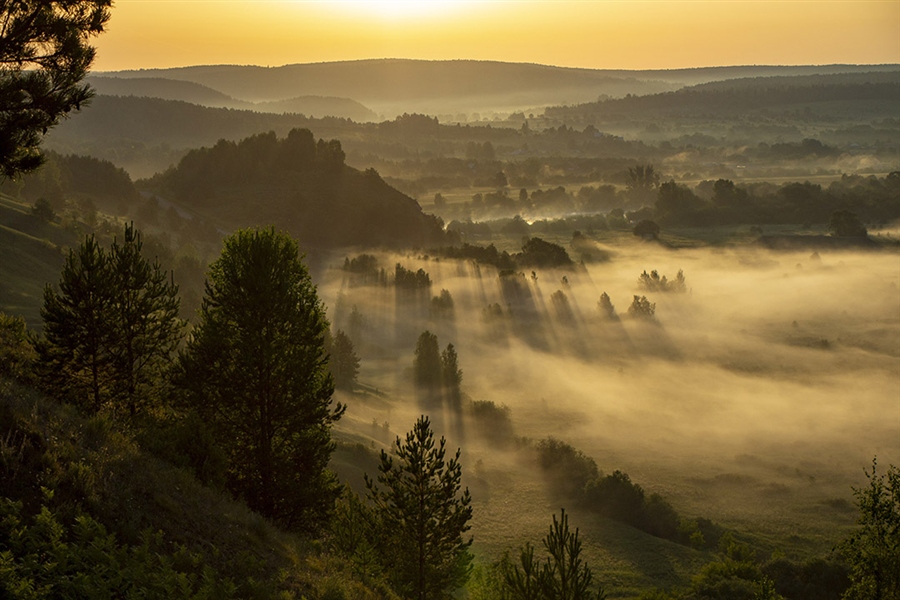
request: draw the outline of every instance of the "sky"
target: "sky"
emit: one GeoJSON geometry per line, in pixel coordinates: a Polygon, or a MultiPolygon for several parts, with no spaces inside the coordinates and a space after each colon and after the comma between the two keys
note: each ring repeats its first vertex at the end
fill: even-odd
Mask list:
{"type": "Polygon", "coordinates": [[[377,58],[450,59],[493,60],[603,69],[663,69],[734,65],[865,64],[900,63],[900,0],[619,0],[502,0],[482,1],[448,0],[343,1],[283,0],[117,0],[106,32],[93,41],[97,49],[94,71],[185,66],[200,64],[250,64],[263,66],[377,58]]]}

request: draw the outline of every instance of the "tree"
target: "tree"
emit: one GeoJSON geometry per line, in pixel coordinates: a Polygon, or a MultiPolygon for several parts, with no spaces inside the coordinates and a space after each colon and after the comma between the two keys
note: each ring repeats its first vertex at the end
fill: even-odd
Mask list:
{"type": "Polygon", "coordinates": [[[462,409],[462,396],[461,392],[462,372],[458,365],[458,355],[452,343],[447,345],[446,349],[441,354],[441,361],[442,381],[444,393],[448,406],[455,416],[459,416],[462,409]]]}
{"type": "Polygon", "coordinates": [[[218,443],[227,454],[227,485],[255,510],[287,527],[316,531],[324,524],[340,490],[333,475],[326,468],[334,447],[329,429],[345,412],[341,404],[332,405],[333,379],[328,371],[324,340],[328,325],[322,305],[294,241],[287,235],[271,229],[239,231],[226,239],[221,256],[211,265],[198,325],[181,356],[178,380],[186,392],[186,404],[212,425],[218,443]]]}
{"type": "Polygon", "coordinates": [[[656,304],[651,302],[644,296],[640,296],[634,295],[632,303],[628,310],[628,314],[633,317],[643,319],[650,320],[654,319],[656,304]]]}
{"type": "Polygon", "coordinates": [[[600,311],[601,315],[605,320],[612,321],[617,321],[619,318],[615,311],[614,305],[611,302],[609,295],[603,291],[598,302],[598,308],[600,311]]]}
{"type": "Polygon", "coordinates": [[[102,33],[108,20],[112,0],[51,0],[4,2],[0,13],[3,24],[0,30],[0,175],[11,178],[37,168],[43,162],[38,147],[44,134],[62,118],[86,103],[92,95],[90,88],[80,83],[87,73],[95,54],[94,49],[87,44],[89,38],[102,33]]]}
{"type": "Polygon", "coordinates": [[[403,441],[397,436],[390,456],[382,449],[377,482],[366,476],[368,495],[380,520],[381,536],[381,552],[389,578],[395,590],[404,597],[420,600],[449,597],[456,588],[464,584],[468,576],[472,557],[468,550],[473,540],[462,537],[470,528],[468,523],[472,516],[471,499],[468,488],[459,496],[462,470],[459,462],[460,450],[449,461],[445,461],[446,442],[443,436],[436,447],[428,417],[422,415],[403,441]]]}
{"type": "Polygon", "coordinates": [[[419,336],[415,350],[414,369],[414,380],[417,390],[426,397],[430,399],[439,393],[442,380],[442,368],[441,359],[437,336],[429,331],[423,331],[419,336]]]}
{"type": "Polygon", "coordinates": [[[534,548],[528,543],[522,550],[520,556],[521,569],[518,565],[510,565],[505,568],[505,579],[513,600],[603,600],[606,596],[602,586],[598,586],[597,591],[592,591],[593,572],[581,556],[582,547],[577,527],[574,533],[570,532],[566,512],[562,509],[560,520],[554,514],[552,525],[548,534],[541,542],[549,555],[542,565],[534,559],[534,548]]]}
{"type": "Polygon", "coordinates": [[[868,233],[866,228],[857,215],[851,211],[845,210],[841,210],[833,213],[830,218],[829,223],[829,228],[834,236],[848,236],[865,237],[868,233]]]}
{"type": "Polygon", "coordinates": [[[352,390],[355,385],[359,371],[360,359],[355,353],[352,341],[342,330],[338,330],[331,343],[329,364],[331,373],[334,379],[335,387],[342,389],[352,390]]]}
{"type": "Polygon", "coordinates": [[[45,286],[42,310],[44,340],[39,345],[44,384],[57,396],[63,396],[81,406],[98,412],[108,400],[111,371],[111,359],[109,351],[110,331],[108,312],[114,296],[108,274],[108,256],[91,234],[76,249],[70,250],[62,271],[58,294],[50,285],[45,286]]]}
{"type": "Polygon", "coordinates": [[[866,472],[869,486],[853,490],[859,510],[859,529],[842,543],[840,547],[850,566],[851,585],[843,597],[852,600],[886,600],[900,597],[900,508],[900,469],[891,464],[885,474],[877,474],[877,460],[873,459],[871,474],[866,472]]]}
{"type": "Polygon", "coordinates": [[[139,410],[148,408],[153,384],[161,379],[170,362],[170,358],[181,338],[183,323],[178,317],[180,303],[173,277],[162,270],[158,261],[151,263],[143,256],[141,236],[132,225],[126,225],[122,244],[115,240],[109,253],[109,276],[113,284],[113,296],[110,306],[110,356],[114,373],[114,396],[134,416],[139,410]]]}
{"type": "Polygon", "coordinates": [[[88,236],[77,250],[71,251],[63,268],[58,294],[50,285],[46,287],[41,312],[44,322],[44,340],[39,346],[47,385],[54,392],[95,411],[105,408],[124,409],[132,416],[149,408],[156,386],[161,380],[181,335],[183,323],[178,317],[179,303],[177,287],[158,262],[150,263],[143,255],[140,234],[128,224],[121,244],[116,240],[109,251],[105,251],[92,236],[88,236]]]}

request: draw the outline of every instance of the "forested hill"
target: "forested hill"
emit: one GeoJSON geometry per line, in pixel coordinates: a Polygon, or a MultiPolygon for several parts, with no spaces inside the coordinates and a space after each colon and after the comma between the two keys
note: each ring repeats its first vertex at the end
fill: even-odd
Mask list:
{"type": "Polygon", "coordinates": [[[165,197],[171,197],[226,228],[273,224],[292,233],[304,247],[327,247],[361,245],[418,246],[441,242],[444,234],[439,219],[423,213],[417,202],[386,184],[374,169],[361,172],[344,164],[344,153],[338,140],[316,140],[308,129],[293,129],[281,140],[273,132],[255,135],[237,142],[221,140],[213,146],[191,151],[173,168],[145,183],[145,187],[165,197]]]}
{"type": "Polygon", "coordinates": [[[900,113],[900,105],[896,102],[900,95],[900,68],[892,72],[848,73],[832,75],[820,75],[746,78],[705,83],[671,92],[606,100],[568,107],[553,107],[546,110],[545,115],[554,118],[582,117],[608,115],[620,115],[677,112],[680,116],[703,110],[705,114],[730,115],[753,109],[842,102],[852,103],[855,108],[868,104],[888,113],[900,113]]]}
{"type": "Polygon", "coordinates": [[[110,96],[129,96],[181,101],[216,108],[229,108],[271,113],[294,113],[314,117],[324,117],[329,116],[352,119],[356,121],[368,121],[375,120],[377,116],[374,112],[356,101],[346,98],[316,95],[299,96],[276,100],[256,103],[234,98],[209,87],[195,82],[154,77],[144,78],[127,78],[91,76],[85,80],[99,94],[110,96]]]}

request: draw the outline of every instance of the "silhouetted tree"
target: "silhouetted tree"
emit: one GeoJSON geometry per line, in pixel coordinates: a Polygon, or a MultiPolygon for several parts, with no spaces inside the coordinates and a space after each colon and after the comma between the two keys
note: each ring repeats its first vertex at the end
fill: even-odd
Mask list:
{"type": "Polygon", "coordinates": [[[62,0],[33,2],[4,2],[0,11],[3,26],[0,32],[0,175],[12,178],[36,168],[43,162],[38,148],[43,136],[65,116],[87,103],[92,94],[89,86],[79,84],[87,74],[96,52],[88,43],[89,38],[102,33],[109,18],[110,0],[62,0]]]}
{"type": "Polygon", "coordinates": [[[187,403],[213,426],[219,446],[228,454],[228,488],[245,499],[251,508],[289,527],[315,531],[324,525],[340,491],[336,478],[326,468],[334,448],[329,429],[344,413],[343,405],[332,406],[333,380],[328,369],[323,337],[328,327],[324,310],[294,240],[270,228],[261,230],[241,230],[226,239],[221,256],[210,266],[205,297],[200,312],[200,322],[181,357],[178,382],[185,391],[187,403]]]}
{"type": "Polygon", "coordinates": [[[603,292],[598,302],[598,307],[603,317],[610,321],[619,320],[614,307],[609,296],[606,292],[603,292]]]}
{"type": "Polygon", "coordinates": [[[98,410],[106,406],[126,409],[132,416],[152,406],[154,392],[170,363],[171,355],[181,338],[183,323],[178,317],[179,303],[177,287],[158,262],[150,263],[143,255],[140,235],[132,225],[126,225],[122,242],[115,240],[109,252],[104,251],[92,236],[87,237],[77,251],[71,251],[63,270],[58,293],[49,286],[45,289],[43,311],[45,341],[41,345],[42,362],[45,368],[45,380],[53,390],[69,397],[78,404],[98,410]]]}
{"type": "Polygon", "coordinates": [[[462,372],[458,365],[458,356],[453,344],[448,344],[446,348],[441,354],[441,363],[442,381],[447,400],[452,409],[459,409],[461,402],[461,392],[462,372]]]}
{"type": "Polygon", "coordinates": [[[645,296],[640,296],[634,295],[633,301],[628,310],[628,314],[633,317],[650,320],[654,318],[656,305],[655,303],[651,303],[645,296]]]}
{"type": "Polygon", "coordinates": [[[460,496],[462,470],[459,461],[460,451],[446,461],[446,440],[442,437],[436,446],[428,417],[422,415],[403,441],[397,436],[391,454],[381,450],[377,481],[366,477],[369,498],[374,506],[380,527],[380,551],[387,575],[394,588],[401,596],[418,600],[437,598],[450,598],[453,591],[464,583],[468,577],[472,557],[468,551],[473,539],[464,539],[472,515],[471,498],[467,488],[460,496]]]}
{"type": "Polygon", "coordinates": [[[414,368],[414,381],[417,388],[428,394],[433,394],[440,389],[442,378],[442,366],[437,336],[428,331],[420,333],[415,351],[414,368]]]}
{"type": "Polygon", "coordinates": [[[360,359],[355,353],[352,341],[342,330],[338,330],[333,339],[329,351],[329,366],[336,387],[340,389],[351,390],[355,387],[359,371],[360,359]]]}
{"type": "Polygon", "coordinates": [[[108,270],[108,256],[91,234],[76,249],[70,250],[61,274],[58,293],[49,284],[45,287],[41,314],[44,326],[44,339],[39,347],[45,383],[56,396],[63,396],[79,405],[96,411],[102,408],[110,396],[111,360],[109,346],[111,324],[107,317],[113,298],[108,270]]]}

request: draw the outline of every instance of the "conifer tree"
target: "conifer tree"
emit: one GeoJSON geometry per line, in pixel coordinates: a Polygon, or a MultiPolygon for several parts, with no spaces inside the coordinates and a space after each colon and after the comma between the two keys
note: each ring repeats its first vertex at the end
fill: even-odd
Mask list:
{"type": "Polygon", "coordinates": [[[93,236],[88,236],[77,249],[70,252],[62,272],[58,293],[50,285],[45,288],[41,313],[44,321],[44,339],[40,347],[45,382],[53,393],[93,411],[109,408],[125,410],[132,416],[150,407],[155,388],[160,382],[182,333],[182,323],[177,316],[179,305],[177,288],[157,262],[151,263],[142,255],[140,235],[132,225],[127,225],[121,245],[117,239],[109,251],[104,250],[93,236]]]}
{"type": "Polygon", "coordinates": [[[341,389],[352,390],[355,385],[359,371],[360,359],[355,353],[352,341],[342,330],[338,330],[331,343],[329,362],[330,370],[334,378],[335,387],[341,389]]]}
{"type": "Polygon", "coordinates": [[[114,296],[114,289],[109,274],[107,253],[100,247],[93,235],[89,235],[77,249],[70,250],[62,271],[58,293],[48,284],[44,290],[44,301],[41,310],[44,338],[39,346],[43,380],[51,393],[94,411],[100,410],[110,397],[110,384],[112,375],[110,345],[112,324],[109,320],[109,312],[114,296]]]}
{"type": "Polygon", "coordinates": [[[332,406],[333,379],[328,369],[324,340],[328,325],[324,310],[294,241],[287,235],[271,229],[239,231],[226,239],[221,256],[210,268],[199,323],[181,356],[177,381],[185,391],[187,404],[212,426],[218,443],[227,456],[228,486],[253,509],[287,527],[315,531],[323,526],[341,491],[333,474],[326,470],[334,446],[329,429],[343,414],[343,405],[332,406]]]}
{"type": "Polygon", "coordinates": [[[398,436],[390,456],[382,450],[377,482],[366,477],[368,494],[379,520],[381,552],[386,572],[394,588],[401,596],[418,600],[446,598],[468,578],[471,555],[468,550],[473,540],[462,537],[470,528],[468,523],[472,516],[471,499],[467,488],[460,496],[461,479],[460,450],[450,460],[446,461],[446,440],[442,437],[436,446],[428,417],[421,416],[403,442],[398,436]]]}
{"type": "Polygon", "coordinates": [[[181,337],[183,323],[178,317],[179,306],[178,289],[171,276],[162,270],[158,261],[151,263],[142,255],[142,243],[140,233],[131,225],[126,225],[122,243],[115,240],[109,253],[109,276],[114,288],[114,296],[111,300],[109,319],[111,323],[109,347],[112,361],[115,400],[133,416],[141,409],[146,409],[150,402],[153,384],[160,380],[181,337]]]}

